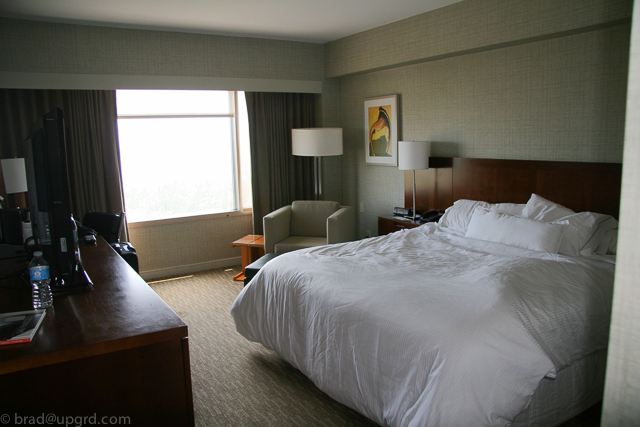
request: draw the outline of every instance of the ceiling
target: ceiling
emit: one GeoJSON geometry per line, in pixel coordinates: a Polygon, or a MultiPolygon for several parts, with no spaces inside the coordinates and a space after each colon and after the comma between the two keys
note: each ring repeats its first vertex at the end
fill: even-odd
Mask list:
{"type": "Polygon", "coordinates": [[[23,19],[92,25],[202,33],[267,38],[322,43],[334,40],[458,2],[459,0],[0,0],[0,16],[23,19]]]}

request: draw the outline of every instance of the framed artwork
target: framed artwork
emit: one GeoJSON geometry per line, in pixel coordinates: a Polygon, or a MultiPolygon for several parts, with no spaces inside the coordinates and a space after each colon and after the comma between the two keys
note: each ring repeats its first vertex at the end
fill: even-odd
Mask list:
{"type": "Polygon", "coordinates": [[[366,163],[371,164],[391,166],[397,166],[398,126],[397,101],[397,94],[388,96],[366,99],[364,103],[365,131],[365,143],[366,163]]]}

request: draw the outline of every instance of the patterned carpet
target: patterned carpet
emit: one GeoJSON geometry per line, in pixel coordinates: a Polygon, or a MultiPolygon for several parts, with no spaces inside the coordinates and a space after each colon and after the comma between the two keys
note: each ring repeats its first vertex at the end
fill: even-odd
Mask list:
{"type": "Polygon", "coordinates": [[[237,332],[229,310],[235,298],[242,288],[242,282],[234,282],[231,278],[241,270],[237,267],[229,271],[218,269],[195,273],[192,277],[152,283],[152,287],[188,326],[194,406],[196,426],[206,427],[261,426],[318,426],[350,426],[373,427],[378,425],[363,416],[333,400],[315,387],[311,381],[272,352],[261,345],[249,342],[237,332]]]}
{"type": "MultiPolygon", "coordinates": [[[[261,345],[250,342],[236,332],[234,323],[229,311],[234,300],[242,288],[242,282],[234,282],[232,277],[240,271],[239,266],[230,270],[218,269],[195,273],[190,277],[161,281],[149,284],[183,320],[188,325],[194,405],[196,426],[202,427],[269,426],[306,426],[315,427],[334,426],[376,427],[375,423],[354,411],[336,402],[315,387],[311,381],[272,352],[261,345]]],[[[596,406],[562,425],[561,427],[599,427],[600,407],[596,406]]]]}

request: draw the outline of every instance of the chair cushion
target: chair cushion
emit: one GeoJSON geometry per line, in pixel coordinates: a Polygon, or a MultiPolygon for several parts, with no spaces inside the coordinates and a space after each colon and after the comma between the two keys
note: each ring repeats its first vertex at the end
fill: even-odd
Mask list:
{"type": "Polygon", "coordinates": [[[339,203],[331,201],[294,201],[292,204],[291,217],[291,223],[290,236],[320,237],[326,237],[326,219],[331,215],[340,209],[339,203]]]}
{"type": "Polygon", "coordinates": [[[295,250],[325,245],[327,244],[327,239],[322,237],[314,237],[292,236],[274,245],[274,250],[275,254],[281,254],[295,250]]]}

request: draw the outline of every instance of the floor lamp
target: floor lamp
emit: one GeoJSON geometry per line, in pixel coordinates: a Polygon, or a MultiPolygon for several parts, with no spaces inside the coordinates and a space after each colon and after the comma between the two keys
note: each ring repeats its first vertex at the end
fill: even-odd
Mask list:
{"type": "Polygon", "coordinates": [[[323,200],[322,179],[322,157],[327,156],[343,155],[343,149],[342,128],[304,128],[302,129],[292,129],[292,154],[298,156],[307,156],[314,157],[314,172],[315,192],[316,200],[323,200]]]}
{"type": "Polygon", "coordinates": [[[429,169],[430,142],[400,141],[398,143],[398,166],[400,170],[413,170],[413,222],[416,218],[416,187],[415,170],[429,169]]]}

